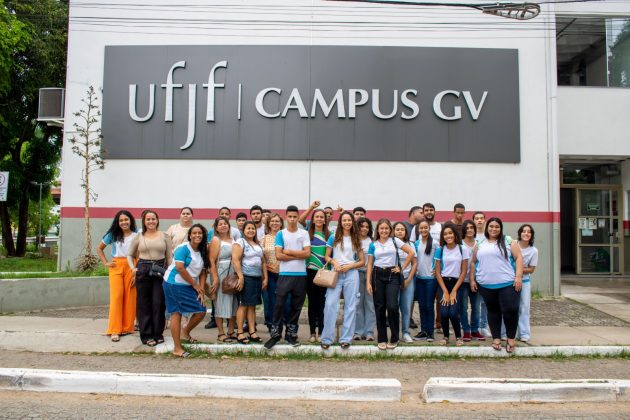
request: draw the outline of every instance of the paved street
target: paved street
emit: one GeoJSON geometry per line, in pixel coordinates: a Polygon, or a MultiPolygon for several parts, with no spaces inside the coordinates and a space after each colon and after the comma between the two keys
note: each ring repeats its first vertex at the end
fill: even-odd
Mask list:
{"type": "Polygon", "coordinates": [[[0,351],[0,366],[11,367],[105,371],[150,372],[227,375],[322,377],[393,377],[400,380],[403,388],[402,400],[398,403],[368,403],[293,401],[249,401],[199,398],[170,398],[14,392],[0,392],[1,410],[0,418],[47,418],[52,417],[115,418],[181,418],[204,417],[277,418],[281,416],[304,417],[416,418],[421,417],[459,418],[466,416],[473,418],[623,418],[630,412],[630,403],[604,404],[600,403],[578,404],[485,404],[481,406],[454,404],[424,404],[420,395],[425,381],[431,376],[491,377],[573,379],[598,377],[624,379],[630,378],[630,362],[626,359],[579,359],[447,360],[362,361],[330,360],[305,361],[246,358],[197,358],[180,360],[158,355],[79,355],[47,354],[44,358],[40,353],[0,351]]]}

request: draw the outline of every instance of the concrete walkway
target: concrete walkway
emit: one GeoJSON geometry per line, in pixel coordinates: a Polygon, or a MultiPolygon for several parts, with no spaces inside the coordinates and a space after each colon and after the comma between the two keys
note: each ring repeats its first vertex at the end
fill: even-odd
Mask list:
{"type": "Polygon", "coordinates": [[[564,297],[577,301],[590,306],[600,311],[630,323],[630,277],[621,276],[609,277],[603,277],[563,276],[561,290],[564,297]]]}

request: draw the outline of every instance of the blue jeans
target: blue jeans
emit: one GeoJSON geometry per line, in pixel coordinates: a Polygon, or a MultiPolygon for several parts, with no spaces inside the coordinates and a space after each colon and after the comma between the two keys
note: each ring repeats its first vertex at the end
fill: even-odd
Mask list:
{"type": "Polygon", "coordinates": [[[356,311],[355,330],[355,334],[364,337],[374,337],[374,330],[376,322],[376,318],[373,299],[372,296],[367,293],[366,288],[366,271],[359,271],[359,290],[360,296],[356,311]]]}
{"type": "Polygon", "coordinates": [[[433,278],[429,279],[425,279],[416,277],[415,292],[416,298],[420,304],[420,315],[421,331],[426,332],[427,334],[432,336],[434,334],[435,320],[435,308],[434,303],[436,291],[438,286],[437,279],[433,278]]]}
{"type": "Polygon", "coordinates": [[[482,300],[479,296],[478,292],[471,292],[469,283],[463,283],[460,288],[461,292],[460,311],[460,320],[462,329],[464,333],[478,332],[479,328],[479,321],[480,301],[482,300]],[[468,312],[468,302],[470,302],[471,311],[469,319],[468,312]]]}
{"type": "Polygon", "coordinates": [[[407,287],[400,290],[400,299],[399,303],[402,320],[402,334],[409,334],[409,328],[411,311],[413,303],[415,291],[415,282],[413,278],[407,287]]]}
{"type": "Polygon", "coordinates": [[[489,325],[488,323],[487,312],[487,308],[484,299],[480,298],[478,299],[479,303],[479,328],[482,329],[488,329],[489,325]]]}
{"type": "MultiPolygon", "coordinates": [[[[441,323],[444,337],[448,339],[449,335],[449,320],[452,325],[456,338],[461,338],[461,328],[459,315],[460,303],[462,300],[462,286],[456,292],[456,303],[452,304],[441,304],[440,308],[441,318],[441,323]]],[[[451,292],[457,282],[457,278],[448,277],[444,277],[443,280],[447,290],[450,294],[451,292]]],[[[438,289],[439,299],[442,300],[444,293],[441,287],[438,289]]]]}
{"type": "Polygon", "coordinates": [[[324,328],[321,337],[321,343],[329,345],[333,343],[335,336],[335,326],[337,319],[340,297],[343,290],[344,302],[343,323],[339,340],[340,343],[351,343],[355,327],[356,310],[360,295],[359,288],[359,277],[358,270],[354,269],[344,273],[339,273],[337,283],[335,288],[328,288],[326,294],[324,313],[324,328]]]}

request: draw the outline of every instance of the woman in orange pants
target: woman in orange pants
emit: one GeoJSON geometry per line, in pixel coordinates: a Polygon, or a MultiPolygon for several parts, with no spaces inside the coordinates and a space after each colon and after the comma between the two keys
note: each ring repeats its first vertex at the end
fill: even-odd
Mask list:
{"type": "Polygon", "coordinates": [[[128,210],[120,210],[115,216],[111,225],[98,247],[97,252],[102,264],[109,268],[110,297],[108,330],[106,334],[110,336],[112,341],[116,342],[120,341],[120,336],[134,333],[134,322],[136,314],[136,292],[133,273],[127,262],[128,249],[133,239],[137,235],[135,219],[128,210]],[[110,244],[112,248],[111,263],[107,261],[103,250],[110,244]]]}

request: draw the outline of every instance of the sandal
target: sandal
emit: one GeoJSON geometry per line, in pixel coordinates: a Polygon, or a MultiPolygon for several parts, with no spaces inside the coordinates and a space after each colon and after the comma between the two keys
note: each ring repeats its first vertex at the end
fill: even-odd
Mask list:
{"type": "Polygon", "coordinates": [[[386,350],[388,346],[387,343],[383,342],[382,343],[378,343],[377,347],[378,347],[379,350],[386,350]]]}
{"type": "Polygon", "coordinates": [[[457,338],[456,341],[456,346],[459,347],[463,346],[464,345],[464,341],[460,338],[457,338]]]}
{"type": "Polygon", "coordinates": [[[120,340],[120,336],[117,334],[112,334],[111,337],[111,341],[114,342],[119,342],[120,340]]]}
{"type": "Polygon", "coordinates": [[[497,351],[501,351],[502,349],[501,341],[493,341],[491,345],[493,349],[497,351]]]}
{"type": "Polygon", "coordinates": [[[234,339],[224,333],[218,336],[217,339],[219,342],[228,343],[230,343],[234,341],[234,339]]]}
{"type": "Polygon", "coordinates": [[[189,352],[185,351],[184,352],[180,354],[172,353],[174,357],[184,358],[188,358],[191,354],[189,352]]]}
{"type": "Polygon", "coordinates": [[[237,336],[236,340],[241,344],[248,344],[250,340],[246,337],[244,333],[240,332],[242,333],[238,333],[237,336]]]}
{"type": "Polygon", "coordinates": [[[508,341],[506,344],[506,352],[509,353],[513,353],[515,349],[515,344],[510,344],[508,341]]]}
{"type": "Polygon", "coordinates": [[[346,342],[344,342],[340,344],[341,348],[344,349],[348,349],[350,347],[350,343],[346,342]]]}
{"type": "Polygon", "coordinates": [[[386,345],[386,349],[390,349],[391,350],[395,349],[398,345],[398,342],[393,342],[395,343],[390,343],[386,345]]]}
{"type": "Polygon", "coordinates": [[[325,350],[329,349],[330,348],[330,344],[322,343],[320,343],[321,348],[325,350]]]}
{"type": "Polygon", "coordinates": [[[449,339],[447,338],[442,338],[439,343],[440,345],[447,346],[449,343],[449,339]]]}
{"type": "Polygon", "coordinates": [[[181,342],[189,344],[196,344],[200,341],[192,337],[184,338],[182,336],[181,341],[181,342]]]}
{"type": "Polygon", "coordinates": [[[258,343],[262,342],[262,340],[255,332],[253,333],[249,333],[249,341],[251,342],[258,343]]]}
{"type": "Polygon", "coordinates": [[[156,340],[152,339],[149,339],[145,344],[150,347],[154,347],[158,344],[156,340]]]}

